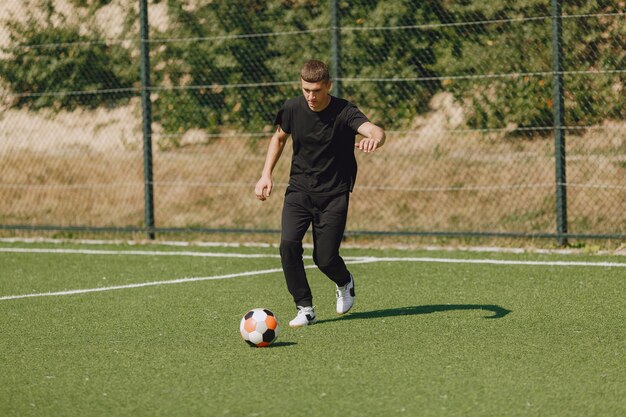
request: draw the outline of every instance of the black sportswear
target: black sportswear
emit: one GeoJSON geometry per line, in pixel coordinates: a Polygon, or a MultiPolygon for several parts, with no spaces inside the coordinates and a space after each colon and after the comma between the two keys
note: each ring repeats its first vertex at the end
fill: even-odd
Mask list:
{"type": "Polygon", "coordinates": [[[320,196],[341,194],[352,191],[356,179],[357,165],[354,153],[357,130],[363,123],[368,122],[368,118],[353,104],[344,99],[332,97],[328,106],[320,112],[315,112],[309,108],[304,95],[286,101],[277,114],[275,122],[285,132],[293,137],[293,154],[289,184],[290,189],[301,191],[320,196]]]}

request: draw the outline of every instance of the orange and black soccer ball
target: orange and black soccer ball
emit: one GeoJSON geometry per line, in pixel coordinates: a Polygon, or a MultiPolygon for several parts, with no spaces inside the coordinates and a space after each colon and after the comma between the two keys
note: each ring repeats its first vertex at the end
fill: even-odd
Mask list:
{"type": "Polygon", "coordinates": [[[273,312],[267,309],[260,308],[256,308],[248,311],[242,318],[240,324],[240,333],[244,340],[250,345],[256,347],[267,347],[276,340],[279,334],[279,324],[277,319],[273,312]]]}

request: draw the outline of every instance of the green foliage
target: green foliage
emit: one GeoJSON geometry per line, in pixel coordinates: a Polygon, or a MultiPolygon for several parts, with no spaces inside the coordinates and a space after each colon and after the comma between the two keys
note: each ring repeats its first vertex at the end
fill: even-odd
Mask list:
{"type": "Polygon", "coordinates": [[[77,7],[79,7],[95,9],[108,5],[113,0],[69,0],[70,3],[77,7]]]}
{"type": "MultiPolygon", "coordinates": [[[[444,85],[466,104],[469,126],[476,128],[500,128],[510,125],[521,127],[551,126],[553,107],[552,52],[552,27],[551,12],[548,1],[531,0],[522,2],[485,2],[467,6],[449,6],[448,15],[454,16],[454,21],[470,21],[509,20],[441,29],[442,35],[447,41],[437,44],[435,71],[440,74],[458,75],[465,78],[445,80],[444,85]],[[514,19],[538,17],[540,19],[521,21],[514,19]],[[492,74],[487,79],[474,76],[492,74]]],[[[563,55],[564,71],[574,73],[564,75],[566,125],[586,125],[598,123],[607,118],[625,118],[626,100],[621,92],[624,81],[619,73],[594,73],[600,70],[609,71],[626,67],[623,36],[618,35],[624,29],[616,17],[589,17],[576,19],[563,17],[563,55]],[[575,73],[588,71],[593,73],[575,73]]],[[[609,2],[579,1],[567,2],[563,15],[614,13],[619,10],[609,2]]]]}
{"type": "Polygon", "coordinates": [[[129,96],[129,92],[118,92],[108,93],[104,90],[131,88],[134,77],[133,64],[127,51],[118,46],[108,46],[97,33],[81,34],[77,26],[67,24],[63,17],[55,13],[50,3],[43,22],[31,14],[25,22],[13,21],[7,23],[11,38],[11,46],[3,49],[7,57],[0,61],[0,76],[13,92],[13,106],[34,109],[49,107],[56,109],[73,109],[80,106],[95,107],[105,103],[114,102],[129,96]],[[63,23],[56,26],[53,22],[53,17],[58,19],[63,23]]]}
{"type": "Polygon", "coordinates": [[[431,78],[437,75],[430,69],[435,60],[433,46],[436,41],[431,39],[428,32],[416,28],[425,8],[421,3],[405,0],[391,3],[362,1],[348,5],[341,10],[344,23],[353,22],[357,25],[351,30],[346,30],[342,35],[342,71],[348,78],[361,78],[369,81],[346,82],[346,96],[368,110],[372,119],[385,126],[400,126],[408,124],[417,113],[426,111],[428,103],[433,94],[439,90],[439,83],[435,81],[415,81],[416,79],[431,78]],[[361,30],[368,27],[375,27],[381,29],[361,30]],[[403,27],[393,31],[386,28],[403,27]]]}
{"type": "MultiPolygon", "coordinates": [[[[552,125],[553,98],[551,9],[548,0],[474,2],[357,0],[339,1],[343,95],[363,108],[373,120],[390,128],[408,126],[418,114],[428,111],[431,97],[439,91],[450,91],[465,106],[467,123],[472,128],[539,127],[552,125]]],[[[166,6],[169,25],[162,32],[151,28],[151,74],[155,119],[167,134],[177,134],[191,128],[257,131],[271,125],[275,112],[285,99],[299,93],[297,71],[306,59],[319,58],[330,62],[330,14],[328,3],[317,0],[244,0],[201,2],[166,0],[151,2],[166,6]]],[[[7,57],[0,61],[0,76],[16,95],[13,105],[33,108],[93,106],[123,98],[126,94],[40,94],[54,92],[127,88],[137,81],[138,64],[129,58],[134,52],[116,44],[109,47],[98,33],[84,34],[67,22],[52,25],[53,3],[44,1],[49,18],[43,23],[32,17],[24,23],[8,22],[12,45],[4,49],[7,57]]],[[[563,37],[566,124],[590,125],[608,118],[625,118],[626,103],[622,70],[626,65],[622,20],[611,16],[573,18],[569,16],[619,12],[616,2],[605,0],[577,0],[564,4],[563,37]]],[[[73,5],[93,12],[111,0],[70,0],[73,5]]],[[[138,23],[137,9],[129,6],[125,31],[128,38],[137,36],[129,30],[138,23]]]]}
{"type": "Polygon", "coordinates": [[[248,84],[269,83],[275,80],[265,61],[265,57],[271,56],[268,37],[260,37],[251,42],[247,39],[224,35],[228,33],[239,34],[272,32],[269,22],[256,17],[258,13],[265,13],[267,9],[266,2],[251,2],[247,1],[210,3],[191,11],[184,10],[182,1],[168,1],[168,12],[174,24],[165,32],[157,34],[159,38],[184,38],[189,40],[159,45],[158,40],[154,43],[156,52],[153,62],[161,63],[154,73],[155,85],[159,85],[160,92],[155,102],[155,121],[161,123],[166,133],[181,132],[191,127],[207,128],[216,132],[220,125],[237,126],[241,128],[254,128],[267,123],[279,102],[270,95],[277,90],[264,87],[247,87],[248,84]],[[243,86],[239,88],[224,87],[233,84],[243,86]],[[232,6],[242,13],[232,14],[232,6]],[[269,98],[270,103],[263,103],[269,98]]]}
{"type": "Polygon", "coordinates": [[[289,8],[283,7],[283,1],[251,1],[210,2],[189,10],[180,0],[168,0],[167,5],[171,24],[166,31],[152,34],[152,79],[157,93],[154,102],[154,120],[162,125],[165,133],[171,135],[173,145],[177,144],[177,135],[192,127],[216,132],[224,128],[239,130],[260,130],[272,124],[275,113],[286,98],[300,92],[292,87],[297,84],[297,75],[301,64],[307,58],[324,57],[330,47],[326,33],[312,36],[267,36],[273,32],[294,31],[294,26],[305,31],[312,24],[326,25],[327,19],[321,12],[324,8],[302,2],[293,3],[289,8]],[[182,38],[184,41],[161,43],[158,39],[182,38]],[[250,39],[236,35],[260,34],[250,39]],[[305,59],[302,55],[303,50],[309,53],[305,59]],[[293,86],[280,84],[293,82],[293,86]]]}

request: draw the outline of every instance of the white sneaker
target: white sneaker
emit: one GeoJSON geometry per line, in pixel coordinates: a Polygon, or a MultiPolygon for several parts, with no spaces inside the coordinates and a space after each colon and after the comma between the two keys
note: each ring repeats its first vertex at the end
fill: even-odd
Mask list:
{"type": "Polygon", "coordinates": [[[352,274],[350,274],[350,281],[345,285],[341,287],[337,286],[337,299],[336,310],[338,314],[343,314],[347,312],[352,308],[354,301],[355,294],[354,287],[354,280],[352,274]]]}
{"type": "Polygon", "coordinates": [[[289,322],[289,327],[301,327],[312,324],[316,322],[315,312],[313,307],[306,307],[298,306],[298,312],[295,318],[289,322]]]}

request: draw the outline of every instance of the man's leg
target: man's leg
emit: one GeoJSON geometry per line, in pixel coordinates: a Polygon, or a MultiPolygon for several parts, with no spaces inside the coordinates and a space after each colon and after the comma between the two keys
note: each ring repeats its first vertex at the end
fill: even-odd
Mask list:
{"type": "Polygon", "coordinates": [[[294,300],[296,306],[307,307],[313,307],[313,299],[311,290],[307,280],[302,257],[303,252],[302,243],[303,238],[308,228],[311,223],[312,217],[309,198],[304,193],[296,191],[287,191],[285,198],[282,214],[282,227],[280,249],[281,261],[288,289],[294,300]]]}
{"type": "Polygon", "coordinates": [[[320,270],[334,282],[339,287],[345,286],[350,280],[350,274],[343,260],[339,254],[339,250],[345,229],[349,202],[349,191],[344,194],[330,197],[316,198],[314,202],[315,206],[313,224],[314,253],[313,254],[314,261],[320,270]]]}
{"type": "Polygon", "coordinates": [[[313,222],[314,248],[314,259],[316,264],[322,272],[335,282],[337,289],[336,313],[345,314],[353,307],[355,294],[353,278],[339,254],[339,249],[345,229],[349,199],[349,192],[344,195],[335,196],[326,200],[316,202],[316,209],[313,222]]]}

